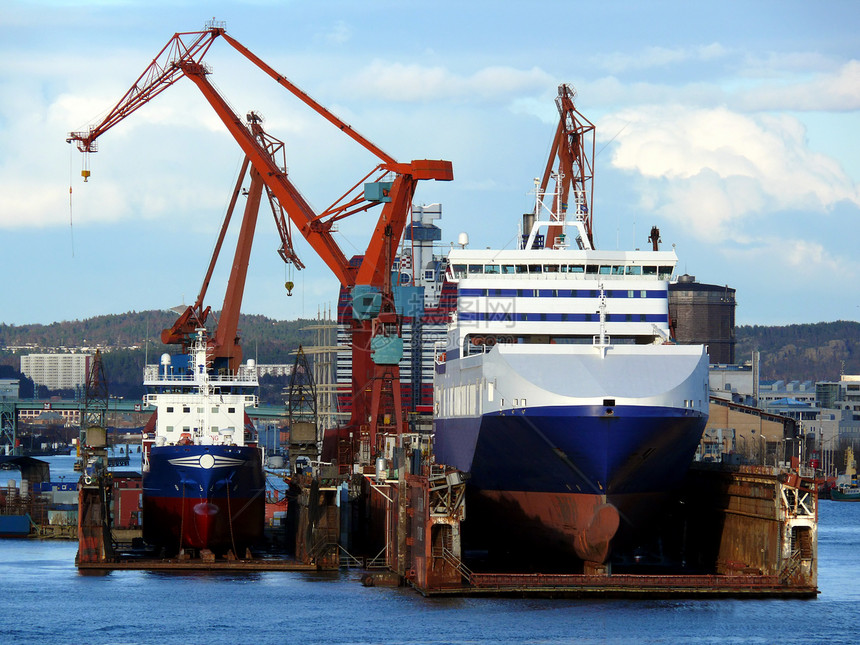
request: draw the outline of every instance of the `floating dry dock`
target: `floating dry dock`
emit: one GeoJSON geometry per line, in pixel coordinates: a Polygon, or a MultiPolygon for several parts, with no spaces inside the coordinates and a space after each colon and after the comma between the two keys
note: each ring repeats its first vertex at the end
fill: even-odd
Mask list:
{"type": "MultiPolygon", "coordinates": [[[[338,476],[296,478],[301,491],[295,502],[295,518],[288,539],[294,541],[295,558],[213,556],[207,553],[166,559],[124,557],[116,548],[104,521],[106,501],[98,483],[82,487],[77,566],[84,571],[123,569],[189,571],[320,571],[361,564],[369,571],[361,579],[366,586],[410,585],[425,596],[678,597],[752,597],[809,598],[817,595],[817,498],[812,480],[772,467],[693,465],[681,491],[666,505],[670,510],[658,519],[652,541],[661,543],[665,557],[662,562],[647,564],[616,559],[598,566],[579,563],[566,572],[562,562],[552,571],[527,570],[528,553],[517,553],[523,562],[512,562],[507,572],[469,557],[463,529],[466,524],[466,481],[456,469],[424,466],[419,474],[384,472],[369,468],[338,476]]],[[[398,463],[410,464],[407,454],[398,463]]]]}
{"type": "Polygon", "coordinates": [[[465,484],[455,472],[440,470],[427,476],[406,475],[396,481],[373,482],[372,495],[386,518],[386,550],[389,568],[425,596],[477,595],[639,597],[761,596],[807,598],[817,595],[817,499],[812,481],[774,468],[753,466],[693,466],[681,493],[666,506],[672,510],[659,520],[654,539],[665,547],[666,561],[650,566],[622,562],[596,566],[580,565],[581,571],[544,573],[480,570],[464,556],[462,527],[468,521],[463,504],[465,484]]]}
{"type": "Polygon", "coordinates": [[[332,519],[337,507],[319,493],[319,481],[307,479],[297,500],[295,518],[290,535],[295,557],[252,554],[249,550],[241,557],[236,557],[231,551],[221,558],[209,551],[183,551],[174,557],[162,558],[135,554],[130,544],[121,542],[120,533],[113,529],[109,512],[111,487],[108,478],[93,478],[90,483],[81,483],[79,490],[79,517],[78,532],[79,548],[76,558],[76,566],[80,571],[147,570],[184,572],[199,571],[213,572],[262,571],[300,571],[309,572],[338,570],[340,556],[335,534],[332,529],[332,519]]]}

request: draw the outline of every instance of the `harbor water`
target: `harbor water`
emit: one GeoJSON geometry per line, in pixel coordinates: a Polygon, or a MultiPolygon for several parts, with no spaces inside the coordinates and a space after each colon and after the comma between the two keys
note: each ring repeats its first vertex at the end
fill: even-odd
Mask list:
{"type": "MultiPolygon", "coordinates": [[[[409,588],[363,588],[354,572],[312,574],[289,572],[222,574],[119,571],[96,575],[80,575],[74,565],[76,542],[21,540],[0,540],[0,579],[3,583],[1,643],[138,645],[172,643],[209,645],[245,643],[464,643],[528,643],[546,645],[569,643],[748,643],[759,644],[856,643],[860,632],[860,504],[821,501],[819,543],[819,597],[812,600],[589,600],[470,598],[425,599],[409,588]]],[[[64,470],[66,457],[50,458],[58,472],[64,470]]]]}

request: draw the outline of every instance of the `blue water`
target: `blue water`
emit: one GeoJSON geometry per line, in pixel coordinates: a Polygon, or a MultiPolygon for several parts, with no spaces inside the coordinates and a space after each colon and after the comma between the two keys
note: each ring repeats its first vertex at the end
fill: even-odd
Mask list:
{"type": "Polygon", "coordinates": [[[408,588],[362,588],[355,573],[312,574],[283,572],[237,574],[187,574],[123,571],[94,576],[79,574],[72,563],[78,545],[72,542],[0,541],[0,619],[0,643],[131,645],[180,643],[193,645],[295,643],[524,643],[546,645],[568,643],[747,643],[759,644],[856,643],[860,638],[860,504],[821,501],[819,531],[819,598],[812,600],[694,600],[672,601],[512,599],[425,599],[408,588]]]}

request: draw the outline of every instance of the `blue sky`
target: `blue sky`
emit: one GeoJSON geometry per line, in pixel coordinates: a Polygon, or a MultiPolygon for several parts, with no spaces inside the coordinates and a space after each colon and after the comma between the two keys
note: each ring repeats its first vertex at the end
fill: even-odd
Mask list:
{"type": "MultiPolygon", "coordinates": [[[[0,9],[0,261],[3,271],[0,322],[23,325],[174,306],[196,298],[241,159],[239,149],[191,81],[184,79],[103,136],[90,160],[91,180],[81,182],[81,155],[64,141],[68,133],[93,123],[120,98],[175,32],[200,30],[209,18],[225,21],[230,34],[398,160],[445,158],[454,164],[455,182],[420,182],[415,202],[443,204],[443,242],[448,243],[467,230],[474,247],[511,245],[521,213],[531,209],[533,178],[542,172],[557,117],[553,100],[560,82],[576,86],[578,107],[597,127],[594,212],[597,246],[606,249],[644,247],[650,226],[660,226],[664,247],[675,244],[681,272],[737,289],[738,324],[777,324],[860,319],[860,14],[857,2],[540,1],[522,2],[251,1],[241,2],[5,0],[0,9]]],[[[264,114],[267,131],[286,142],[289,171],[294,182],[315,208],[323,209],[373,167],[374,160],[254,68],[225,42],[217,41],[206,57],[214,82],[240,115],[252,109],[264,114]]],[[[259,219],[243,310],[280,319],[315,316],[319,307],[336,303],[337,281],[302,240],[296,245],[308,269],[289,277],[276,252],[278,237],[265,211],[259,219]],[[297,284],[292,298],[282,288],[287,276],[297,284]]],[[[347,256],[365,247],[370,218],[345,221],[338,238],[347,256]]],[[[210,289],[209,304],[219,309],[230,256],[226,254],[210,289]]]]}

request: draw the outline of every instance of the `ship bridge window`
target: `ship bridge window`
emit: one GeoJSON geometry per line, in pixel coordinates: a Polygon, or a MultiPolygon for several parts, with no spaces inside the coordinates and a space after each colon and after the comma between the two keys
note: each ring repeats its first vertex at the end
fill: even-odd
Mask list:
{"type": "Polygon", "coordinates": [[[527,274],[528,272],[528,265],[516,265],[516,273],[519,274],[527,274]]]}
{"type": "Polygon", "coordinates": [[[559,271],[559,265],[544,265],[543,268],[544,272],[549,273],[558,273],[559,271]]]}
{"type": "Polygon", "coordinates": [[[489,265],[485,265],[484,272],[487,274],[500,274],[499,265],[493,264],[487,264],[489,265]]]}
{"type": "Polygon", "coordinates": [[[590,265],[586,266],[586,274],[589,275],[597,275],[598,271],[598,266],[596,265],[590,265]]]}
{"type": "Polygon", "coordinates": [[[648,276],[656,276],[657,274],[657,266],[648,265],[643,267],[643,275],[648,276]]]}
{"type": "Polygon", "coordinates": [[[673,266],[659,266],[659,275],[661,279],[669,280],[671,277],[674,270],[673,266]]]}
{"type": "Polygon", "coordinates": [[[473,274],[483,274],[483,265],[479,264],[469,264],[468,267],[468,273],[473,274]]]}
{"type": "Polygon", "coordinates": [[[610,275],[612,270],[611,266],[604,265],[600,265],[598,273],[601,275],[610,275]]]}
{"type": "Polygon", "coordinates": [[[542,265],[538,264],[534,264],[536,265],[529,265],[529,272],[533,274],[538,274],[542,273],[542,265]]]}
{"type": "Polygon", "coordinates": [[[612,275],[623,275],[624,273],[624,267],[619,265],[614,265],[611,267],[611,271],[612,275]]]}
{"type": "Polygon", "coordinates": [[[638,266],[627,266],[626,269],[626,274],[629,275],[641,275],[642,271],[642,267],[638,266]]]}
{"type": "Polygon", "coordinates": [[[584,273],[585,269],[584,265],[572,265],[568,266],[564,265],[560,267],[562,273],[584,273]]]}
{"type": "Polygon", "coordinates": [[[466,265],[462,264],[454,264],[452,268],[453,268],[453,273],[455,278],[461,278],[465,277],[466,271],[466,265]]]}
{"type": "Polygon", "coordinates": [[[501,270],[502,274],[514,274],[515,272],[515,266],[513,265],[501,265],[501,270]]]}

